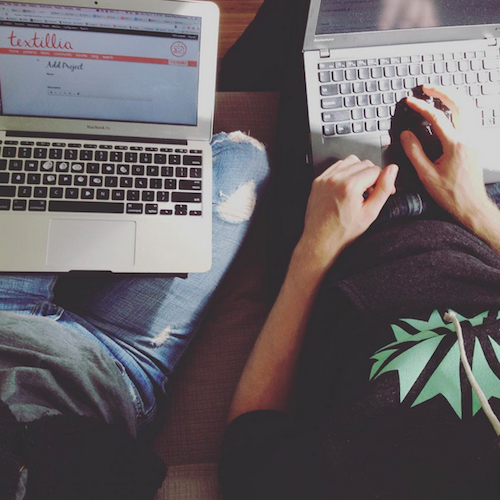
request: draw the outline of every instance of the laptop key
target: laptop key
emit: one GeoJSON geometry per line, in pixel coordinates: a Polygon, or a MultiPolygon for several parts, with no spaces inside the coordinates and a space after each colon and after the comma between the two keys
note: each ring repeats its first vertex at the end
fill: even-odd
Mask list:
{"type": "Polygon", "coordinates": [[[137,176],[144,176],[145,174],[145,167],[141,165],[133,165],[132,168],[132,175],[137,176]]]}
{"type": "Polygon", "coordinates": [[[185,155],[183,158],[183,165],[194,166],[201,166],[202,164],[202,156],[185,155]]]}
{"type": "Polygon", "coordinates": [[[27,208],[27,200],[14,200],[13,203],[12,209],[15,211],[25,211],[27,208]]]}
{"type": "Polygon", "coordinates": [[[65,198],[70,199],[78,199],[79,195],[79,189],[77,188],[66,188],[65,193],[65,198]]]}
{"type": "Polygon", "coordinates": [[[110,161],[112,162],[121,163],[123,160],[123,153],[119,151],[112,151],[114,152],[110,152],[110,161]]]}
{"type": "Polygon", "coordinates": [[[14,171],[18,171],[22,170],[23,165],[23,161],[21,160],[10,160],[9,163],[9,170],[14,171]]]}
{"type": "Polygon", "coordinates": [[[158,191],[157,193],[157,197],[156,201],[159,202],[168,202],[170,193],[167,191],[158,191]]]}
{"type": "Polygon", "coordinates": [[[346,135],[351,133],[351,127],[350,123],[343,123],[341,124],[337,124],[336,129],[336,133],[340,135],[346,135]]]}
{"type": "Polygon", "coordinates": [[[78,150],[72,149],[66,149],[64,153],[64,159],[69,160],[77,160],[78,158],[78,150]]]}
{"type": "Polygon", "coordinates": [[[133,178],[131,177],[121,177],[120,180],[120,187],[123,188],[132,188],[133,186],[133,178]]]}
{"type": "Polygon", "coordinates": [[[329,71],[320,71],[318,75],[319,81],[321,83],[327,83],[331,81],[331,72],[329,71]]]}
{"type": "Polygon", "coordinates": [[[142,214],[143,212],[143,205],[140,203],[127,203],[127,213],[130,214],[142,214]]]}
{"type": "Polygon", "coordinates": [[[154,179],[150,179],[150,183],[149,188],[152,189],[162,189],[163,184],[162,179],[158,178],[152,178],[154,179]]]}
{"type": "Polygon", "coordinates": [[[32,193],[32,187],[28,186],[20,186],[18,190],[18,197],[26,198],[30,198],[32,193]]]}
{"type": "Polygon", "coordinates": [[[197,180],[180,180],[179,183],[179,190],[188,191],[190,190],[197,191],[201,190],[202,186],[202,185],[201,181],[197,180]]]}
{"type": "Polygon", "coordinates": [[[3,159],[0,159],[0,171],[8,169],[7,168],[7,160],[3,159]]]}
{"type": "Polygon", "coordinates": [[[325,123],[336,122],[345,121],[350,119],[350,114],[349,110],[343,110],[339,111],[333,111],[328,113],[324,113],[322,114],[322,118],[325,123]]]}
{"type": "Polygon", "coordinates": [[[37,198],[46,198],[48,193],[48,188],[46,187],[35,187],[34,192],[34,197],[37,198]]]}
{"type": "Polygon", "coordinates": [[[147,176],[151,176],[158,177],[159,175],[159,166],[151,165],[150,164],[147,168],[147,176]]]}
{"type": "Polygon", "coordinates": [[[181,216],[187,215],[188,211],[188,209],[187,205],[175,205],[175,215],[183,215],[181,216]]]}
{"type": "Polygon", "coordinates": [[[167,155],[165,154],[159,153],[154,155],[154,162],[155,164],[164,165],[167,163],[167,155]]]}
{"type": "Polygon", "coordinates": [[[43,184],[46,185],[55,185],[57,180],[56,175],[52,174],[44,174],[43,179],[43,184]]]}
{"type": "Polygon", "coordinates": [[[380,131],[386,131],[390,130],[391,126],[391,121],[389,120],[380,120],[378,123],[378,127],[380,131]]]}
{"type": "Polygon", "coordinates": [[[344,71],[342,70],[338,70],[338,69],[333,71],[333,81],[336,82],[340,82],[344,81],[344,71]]]}
{"type": "Polygon", "coordinates": [[[25,174],[23,173],[13,173],[11,179],[11,183],[14,184],[24,184],[25,182],[25,174]]]}
{"type": "Polygon", "coordinates": [[[52,187],[54,188],[50,188],[49,195],[50,198],[53,199],[62,199],[63,197],[64,191],[63,193],[63,188],[59,187],[52,187]]]}
{"type": "Polygon", "coordinates": [[[73,163],[71,167],[71,171],[77,173],[82,173],[84,170],[83,164],[79,163],[73,163]]]}
{"type": "Polygon", "coordinates": [[[106,176],[105,179],[105,186],[108,187],[118,187],[118,177],[114,176],[106,176]]]}
{"type": "Polygon", "coordinates": [[[38,184],[42,183],[41,182],[41,174],[33,174],[29,173],[27,179],[27,183],[31,185],[38,184]]]}
{"type": "Polygon", "coordinates": [[[88,174],[98,174],[99,172],[99,164],[97,163],[87,163],[87,165],[86,170],[88,174]]]}
{"type": "Polygon", "coordinates": [[[129,152],[125,153],[125,162],[128,163],[133,163],[137,162],[138,156],[138,154],[136,153],[132,153],[129,152]]]}
{"type": "Polygon", "coordinates": [[[107,162],[108,160],[108,151],[105,151],[99,150],[95,152],[94,158],[96,162],[107,162]]]}
{"type": "Polygon", "coordinates": [[[86,186],[88,181],[88,176],[84,175],[74,176],[74,185],[77,186],[86,186]]]}
{"type": "Polygon", "coordinates": [[[164,189],[167,190],[173,190],[177,189],[177,180],[175,179],[165,179],[164,185],[164,189]]]}
{"type": "Polygon", "coordinates": [[[4,147],[2,152],[2,156],[5,158],[12,158],[17,156],[17,148],[15,147],[4,147]]]}
{"type": "Polygon", "coordinates": [[[172,202],[188,203],[201,203],[202,201],[202,193],[182,192],[177,191],[172,193],[172,202]]]}
{"type": "Polygon", "coordinates": [[[155,200],[155,193],[154,191],[144,190],[146,191],[142,191],[142,196],[141,198],[143,202],[150,202],[155,200]]]}
{"type": "Polygon", "coordinates": [[[47,207],[47,203],[46,200],[29,200],[29,211],[45,211],[47,207]]]}
{"type": "MultiPolygon", "coordinates": [[[[333,84],[329,85],[324,85],[320,86],[320,94],[323,96],[327,96],[338,95],[339,93],[339,85],[337,84],[333,84]]],[[[170,157],[174,156],[175,155],[170,155],[170,157]]],[[[170,163],[172,163],[171,160],[170,163]]]]}
{"type": "Polygon", "coordinates": [[[0,199],[0,211],[3,211],[10,210],[11,204],[11,200],[9,199],[0,199]]]}
{"type": "Polygon", "coordinates": [[[88,213],[124,213],[124,203],[101,202],[97,201],[49,201],[49,211],[54,212],[88,213]]]}
{"type": "Polygon", "coordinates": [[[16,195],[16,187],[14,186],[0,186],[0,197],[8,198],[11,197],[15,197],[16,195]]]}
{"type": "Polygon", "coordinates": [[[49,158],[52,159],[62,159],[63,151],[62,149],[50,149],[49,154],[49,158]]]}
{"type": "Polygon", "coordinates": [[[68,172],[69,170],[69,163],[65,162],[57,162],[56,165],[56,172],[68,172]]]}
{"type": "Polygon", "coordinates": [[[71,185],[72,181],[72,176],[70,175],[59,175],[58,184],[61,185],[71,185]]]}
{"type": "Polygon", "coordinates": [[[335,126],[334,124],[330,124],[328,125],[324,125],[323,128],[323,135],[327,136],[331,136],[335,135],[335,126]]]}
{"type": "Polygon", "coordinates": [[[175,176],[178,177],[187,177],[188,175],[188,169],[185,167],[176,167],[175,172],[175,176]]]}
{"type": "Polygon", "coordinates": [[[141,153],[140,156],[140,163],[152,163],[153,157],[154,156],[150,153],[141,153]]]}
{"type": "Polygon", "coordinates": [[[342,97],[333,97],[330,99],[321,99],[321,107],[324,109],[334,109],[341,108],[344,104],[342,97]]]}
{"type": "Polygon", "coordinates": [[[31,158],[32,154],[32,148],[25,147],[21,147],[20,149],[19,147],[18,156],[21,158],[31,158]]]}
{"type": "MultiPolygon", "coordinates": [[[[201,178],[202,176],[202,169],[200,168],[190,168],[190,177],[193,178],[201,178]]],[[[162,174],[163,176],[163,173],[162,174]]]]}
{"type": "Polygon", "coordinates": [[[364,127],[363,122],[357,122],[353,124],[353,132],[356,133],[360,133],[364,132],[364,127]]]}
{"type": "Polygon", "coordinates": [[[130,201],[139,201],[140,199],[140,191],[136,190],[131,190],[127,191],[127,200],[130,201]]]}
{"type": "Polygon", "coordinates": [[[90,180],[89,185],[92,186],[103,186],[104,180],[105,179],[101,176],[90,176],[90,180]]]}
{"type": "Polygon", "coordinates": [[[110,190],[108,189],[98,189],[97,192],[97,199],[102,200],[108,200],[110,197],[110,190]]]}
{"type": "Polygon", "coordinates": [[[154,215],[158,214],[158,205],[156,204],[146,204],[145,207],[145,213],[149,215],[154,215]]]}
{"type": "Polygon", "coordinates": [[[351,81],[355,81],[357,78],[357,70],[355,69],[347,69],[345,73],[345,76],[346,80],[351,81]]]}
{"type": "Polygon", "coordinates": [[[95,194],[95,191],[96,190],[88,188],[90,189],[82,189],[81,192],[81,199],[88,200],[90,200],[94,198],[95,194]]]}

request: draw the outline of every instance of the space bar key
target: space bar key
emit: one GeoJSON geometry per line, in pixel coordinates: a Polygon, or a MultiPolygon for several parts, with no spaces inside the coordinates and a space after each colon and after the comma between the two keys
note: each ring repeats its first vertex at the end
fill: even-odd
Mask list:
{"type": "Polygon", "coordinates": [[[85,201],[49,201],[49,211],[56,212],[67,212],[90,213],[124,213],[124,203],[113,203],[85,201]]]}

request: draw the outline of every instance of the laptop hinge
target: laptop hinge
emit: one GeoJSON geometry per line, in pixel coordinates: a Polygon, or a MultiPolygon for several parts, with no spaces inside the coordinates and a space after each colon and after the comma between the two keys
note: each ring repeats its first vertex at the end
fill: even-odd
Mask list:
{"type": "Polygon", "coordinates": [[[329,58],[330,56],[330,50],[328,49],[323,48],[319,50],[320,58],[329,58]]]}
{"type": "Polygon", "coordinates": [[[490,46],[497,46],[498,44],[498,39],[494,37],[486,37],[486,39],[489,47],[490,46]]]}

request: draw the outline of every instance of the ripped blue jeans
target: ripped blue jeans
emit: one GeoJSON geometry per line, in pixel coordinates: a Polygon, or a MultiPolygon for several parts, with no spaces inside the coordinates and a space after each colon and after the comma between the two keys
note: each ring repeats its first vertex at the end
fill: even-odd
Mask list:
{"type": "Polygon", "coordinates": [[[168,394],[169,382],[182,356],[198,329],[213,296],[241,246],[269,178],[269,164],[266,151],[260,143],[239,132],[230,134],[220,133],[212,139],[213,163],[213,261],[211,270],[206,273],[189,275],[187,279],[158,277],[135,277],[109,276],[85,278],[49,275],[0,275],[0,310],[50,317],[66,327],[95,340],[117,361],[133,396],[137,415],[137,429],[139,434],[154,422],[160,398],[168,394]],[[68,286],[72,296],[58,292],[59,287],[67,287],[70,280],[78,280],[68,286]]]}

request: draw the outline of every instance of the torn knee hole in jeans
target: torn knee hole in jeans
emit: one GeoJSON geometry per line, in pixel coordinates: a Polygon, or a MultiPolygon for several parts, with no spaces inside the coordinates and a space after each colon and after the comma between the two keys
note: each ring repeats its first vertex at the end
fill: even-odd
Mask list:
{"type": "Polygon", "coordinates": [[[171,326],[167,326],[161,333],[151,339],[151,344],[155,347],[159,347],[163,345],[168,339],[170,336],[172,332],[172,328],[171,326]]]}
{"type": "Polygon", "coordinates": [[[265,146],[261,142],[247,134],[241,131],[235,131],[228,134],[226,138],[222,138],[215,141],[212,143],[215,144],[221,142],[225,140],[229,140],[236,143],[248,143],[250,144],[260,151],[265,151],[265,146]]]}
{"type": "Polygon", "coordinates": [[[248,221],[253,213],[256,203],[256,186],[254,181],[252,180],[237,188],[232,194],[227,195],[222,192],[218,193],[223,201],[218,205],[216,209],[221,219],[227,222],[236,224],[248,221]]]}

